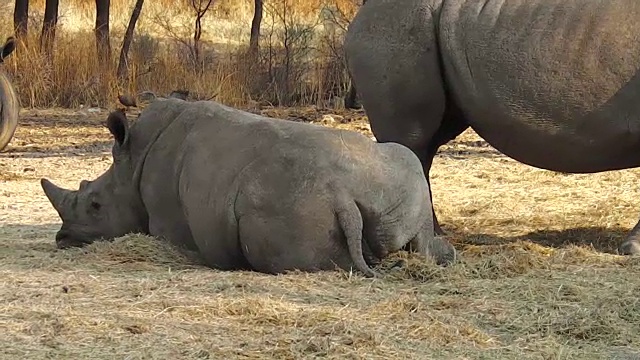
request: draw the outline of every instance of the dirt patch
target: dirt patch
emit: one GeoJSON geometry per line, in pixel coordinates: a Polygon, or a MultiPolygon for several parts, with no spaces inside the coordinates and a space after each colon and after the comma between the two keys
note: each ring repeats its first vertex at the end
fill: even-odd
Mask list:
{"type": "MultiPolygon", "coordinates": [[[[14,140],[0,156],[0,321],[3,358],[28,359],[52,358],[131,359],[168,358],[211,359],[226,358],[263,358],[286,359],[320,357],[335,359],[443,358],[478,359],[548,358],[593,359],[640,359],[640,259],[614,255],[616,246],[638,219],[636,182],[638,169],[586,175],[567,175],[532,168],[504,157],[469,130],[441,150],[432,170],[432,188],[437,214],[452,241],[461,252],[462,262],[444,269],[405,253],[395,255],[382,265],[386,277],[374,280],[345,272],[297,273],[275,276],[246,272],[222,272],[202,267],[195,258],[181,254],[150,236],[133,235],[81,249],[57,251],[52,240],[61,222],[39,187],[38,178],[47,176],[62,186],[76,188],[81,179],[93,179],[111,165],[109,132],[102,125],[107,112],[45,110],[24,112],[14,140]],[[405,269],[385,269],[400,257],[408,261],[405,269]]],[[[268,115],[350,129],[372,135],[362,112],[334,112],[305,107],[301,109],[262,109],[268,115]]]]}

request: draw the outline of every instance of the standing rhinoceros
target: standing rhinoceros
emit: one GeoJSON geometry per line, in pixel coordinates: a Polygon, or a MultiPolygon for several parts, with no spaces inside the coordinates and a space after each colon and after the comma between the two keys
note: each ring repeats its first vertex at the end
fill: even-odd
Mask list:
{"type": "Polygon", "coordinates": [[[64,223],[56,235],[57,247],[81,246],[98,239],[110,239],[131,232],[142,232],[167,239],[173,243],[199,252],[210,267],[221,269],[250,269],[267,273],[278,273],[293,269],[311,271],[340,268],[356,268],[368,276],[376,276],[369,265],[406,245],[444,265],[455,260],[455,249],[444,239],[434,238],[429,191],[420,162],[410,150],[398,143],[378,144],[361,134],[314,125],[263,117],[207,101],[187,102],[176,98],[152,101],[130,128],[123,112],[115,111],[108,116],[107,125],[115,140],[112,151],[114,161],[110,168],[93,182],[81,181],[79,191],[64,190],[42,178],[41,186],[64,223]]]}
{"type": "MultiPolygon", "coordinates": [[[[351,23],[345,38],[345,48],[349,71],[360,95],[374,134],[380,142],[398,142],[412,149],[422,162],[427,177],[437,149],[470,127],[496,149],[516,160],[535,167],[566,173],[592,173],[640,166],[640,0],[519,0],[499,1],[477,0],[369,0],[359,11],[351,23]]],[[[640,253],[640,221],[617,251],[625,254],[640,253]]],[[[440,232],[435,216],[436,233],[440,232]]]]}
{"type": "MultiPolygon", "coordinates": [[[[4,150],[13,137],[18,124],[20,106],[18,97],[12,84],[6,73],[0,69],[0,151],[4,150]]],[[[2,48],[0,48],[0,66],[5,60],[14,50],[16,46],[16,42],[14,37],[8,37],[2,48]]]]}

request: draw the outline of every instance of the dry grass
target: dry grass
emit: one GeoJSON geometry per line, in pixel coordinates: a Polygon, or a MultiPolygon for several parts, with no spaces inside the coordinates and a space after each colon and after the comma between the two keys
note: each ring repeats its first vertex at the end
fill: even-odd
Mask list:
{"type": "MultiPolygon", "coordinates": [[[[358,359],[638,359],[640,355],[640,259],[621,257],[610,253],[638,218],[636,184],[638,169],[589,175],[564,175],[531,168],[501,156],[470,131],[442,150],[435,163],[432,183],[437,213],[464,260],[445,270],[401,252],[388,261],[407,257],[408,267],[387,271],[385,278],[374,280],[343,272],[272,276],[248,272],[221,272],[205,268],[148,236],[129,236],[81,249],[57,251],[52,240],[60,222],[39,187],[38,177],[49,177],[64,186],[75,187],[81,178],[93,178],[110,164],[109,135],[100,124],[106,115],[45,109],[24,112],[22,123],[6,153],[0,154],[0,329],[0,358],[17,359],[69,358],[114,359],[195,359],[254,358],[295,359],[303,358],[358,359]]],[[[302,121],[320,121],[369,133],[362,113],[342,113],[345,122],[331,122],[324,112],[308,109],[266,109],[261,112],[302,121]]]]}

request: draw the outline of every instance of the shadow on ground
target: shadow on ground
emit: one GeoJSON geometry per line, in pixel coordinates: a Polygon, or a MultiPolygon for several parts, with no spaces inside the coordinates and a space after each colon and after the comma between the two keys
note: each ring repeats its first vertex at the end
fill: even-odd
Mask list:
{"type": "Polygon", "coordinates": [[[85,157],[94,156],[102,154],[109,155],[113,144],[112,139],[106,140],[95,140],[72,144],[45,145],[15,146],[10,145],[0,155],[0,159],[27,158],[69,157],[85,157]]]}
{"type": "Polygon", "coordinates": [[[454,139],[440,148],[435,157],[442,157],[460,160],[466,159],[467,161],[470,157],[489,158],[505,158],[506,156],[497,150],[484,140],[470,141],[472,140],[462,140],[454,139]]]}
{"type": "MultiPolygon", "coordinates": [[[[629,229],[623,228],[584,227],[561,230],[540,230],[521,235],[504,237],[491,234],[475,233],[466,232],[451,226],[445,226],[444,228],[449,238],[458,246],[472,245],[481,246],[491,246],[502,245],[522,241],[559,249],[569,246],[582,246],[591,247],[596,251],[605,253],[616,254],[617,247],[627,236],[629,229]]],[[[55,232],[59,229],[60,223],[48,223],[39,225],[4,224],[0,229],[0,239],[8,254],[16,254],[34,251],[51,252],[56,250],[54,238],[55,232]]]]}
{"type": "Polygon", "coordinates": [[[64,157],[80,156],[90,153],[98,153],[109,151],[112,144],[111,139],[103,125],[104,118],[100,115],[90,115],[77,113],[61,114],[51,114],[42,115],[32,114],[22,115],[13,139],[0,155],[0,159],[23,158],[64,157]]]}
{"type": "Polygon", "coordinates": [[[559,230],[538,230],[526,234],[515,236],[508,236],[504,237],[491,234],[477,233],[472,233],[450,226],[442,226],[447,233],[448,237],[455,243],[461,245],[502,245],[520,241],[524,241],[534,243],[543,246],[555,248],[564,248],[568,246],[584,246],[591,247],[596,251],[605,253],[616,254],[617,246],[624,241],[630,230],[630,229],[618,227],[611,228],[597,227],[582,227],[559,230]]]}
{"type": "Polygon", "coordinates": [[[23,256],[27,253],[36,252],[50,252],[55,250],[55,233],[60,227],[61,223],[47,223],[38,225],[16,224],[0,224],[0,241],[5,251],[2,252],[3,255],[12,256],[23,256]]]}

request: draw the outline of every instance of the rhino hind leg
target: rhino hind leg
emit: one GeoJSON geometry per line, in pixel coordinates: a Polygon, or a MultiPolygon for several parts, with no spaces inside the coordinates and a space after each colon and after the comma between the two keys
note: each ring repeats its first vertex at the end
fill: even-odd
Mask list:
{"type": "Polygon", "coordinates": [[[621,255],[639,255],[640,253],[640,240],[638,239],[629,239],[624,242],[618,247],[618,253],[621,255]]]}
{"type": "Polygon", "coordinates": [[[431,225],[425,222],[425,227],[404,247],[409,251],[413,251],[425,257],[432,257],[438,265],[447,266],[455,262],[457,258],[457,253],[454,246],[442,236],[434,236],[427,227],[431,225]]]}
{"type": "MultiPolygon", "coordinates": [[[[394,1],[374,1],[361,8],[351,23],[344,41],[345,55],[348,65],[348,70],[370,123],[372,131],[378,142],[396,142],[410,148],[421,161],[427,181],[430,185],[429,173],[438,148],[464,131],[468,126],[462,115],[448,98],[436,30],[436,21],[431,10],[426,3],[416,2],[399,9],[394,1]],[[390,14],[380,18],[380,13],[390,14]]],[[[434,230],[438,235],[443,233],[432,206],[434,218],[434,230]]]]}
{"type": "MultiPolygon", "coordinates": [[[[351,197],[338,189],[337,197],[327,197],[326,189],[318,188],[319,192],[312,192],[310,196],[301,196],[291,193],[274,201],[268,196],[257,196],[250,192],[245,193],[241,191],[236,204],[236,209],[239,249],[252,270],[264,273],[277,274],[295,270],[308,272],[342,270],[363,272],[365,276],[370,277],[377,275],[366,262],[375,258],[374,253],[362,240],[363,220],[359,209],[351,197]]],[[[263,186],[270,181],[262,177],[257,177],[250,180],[263,186]]]]}
{"type": "Polygon", "coordinates": [[[619,255],[640,255],[640,221],[639,221],[630,232],[627,237],[625,241],[619,245],[617,250],[619,255]]]}
{"type": "MultiPolygon", "coordinates": [[[[362,272],[366,277],[377,277],[380,275],[370,268],[365,259],[365,252],[363,246],[363,219],[359,208],[353,201],[349,201],[340,207],[337,211],[337,218],[347,242],[349,252],[356,268],[362,272]]],[[[372,258],[370,251],[367,251],[367,257],[372,258]]]]}

